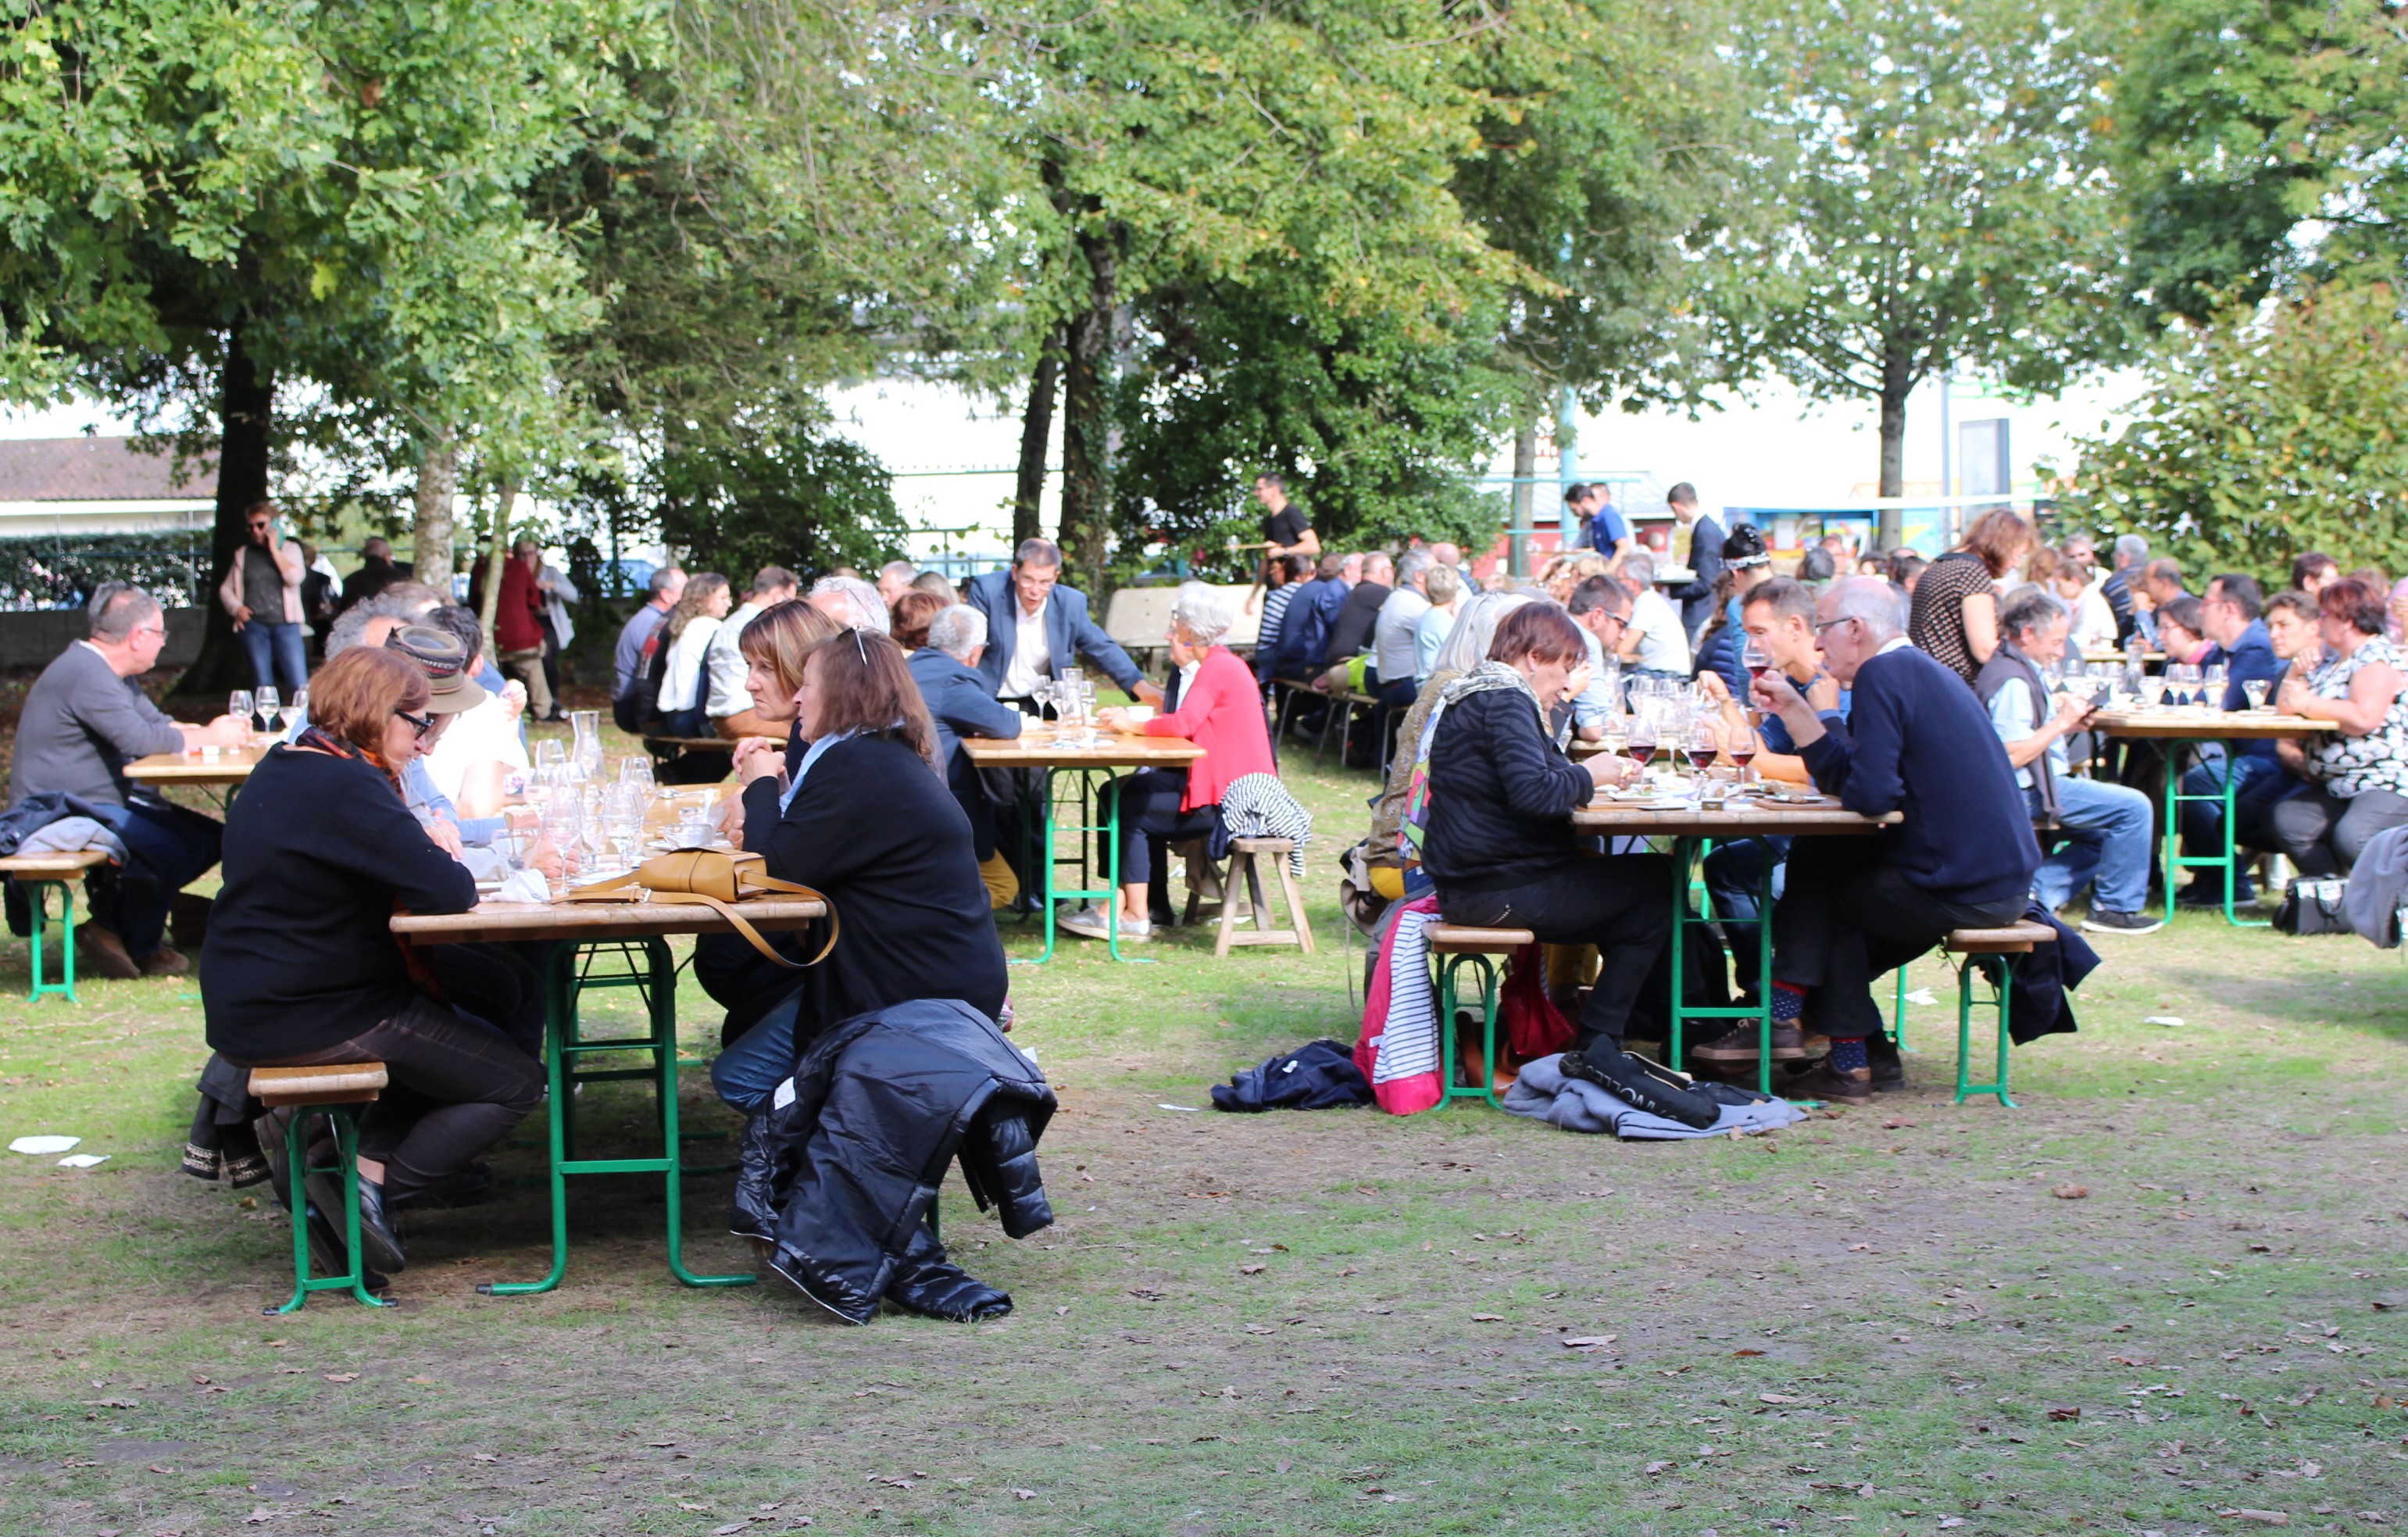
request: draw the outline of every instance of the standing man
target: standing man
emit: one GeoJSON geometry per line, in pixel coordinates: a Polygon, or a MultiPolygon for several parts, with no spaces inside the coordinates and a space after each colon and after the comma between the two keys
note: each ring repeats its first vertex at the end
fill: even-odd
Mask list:
{"type": "Polygon", "coordinates": [[[1724,568],[1723,549],[1727,535],[1718,519],[1701,514],[1694,486],[1685,481],[1673,486],[1666,497],[1679,528],[1687,531],[1686,565],[1695,573],[1692,581],[1668,591],[1667,597],[1680,603],[1683,623],[1692,646],[1713,614],[1714,587],[1724,568]]]}
{"type": "Polygon", "coordinates": [[[614,647],[613,719],[622,730],[640,735],[644,718],[651,713],[652,701],[647,695],[651,658],[657,647],[660,628],[683,593],[687,575],[672,563],[656,568],[649,579],[649,597],[624,625],[614,647]]]}
{"type": "Polygon", "coordinates": [[[246,514],[246,537],[217,592],[221,603],[230,616],[251,663],[255,687],[281,686],[287,698],[307,686],[308,664],[301,588],[307,567],[298,542],[283,539],[275,504],[264,500],[251,505],[246,514]]]}
{"type": "Polygon", "coordinates": [[[1626,523],[1611,504],[1608,489],[1601,483],[1575,483],[1565,489],[1566,523],[1583,531],[1587,546],[1611,564],[1635,552],[1638,546],[1626,523]]]}
{"type": "Polygon", "coordinates": [[[992,572],[972,580],[965,602],[986,617],[989,636],[978,668],[995,696],[1035,714],[1037,683],[1059,676],[1082,658],[1103,670],[1116,685],[1146,704],[1159,706],[1163,690],[1142,678],[1125,650],[1091,620],[1087,596],[1059,584],[1062,558],[1060,548],[1050,540],[1033,538],[1020,546],[1010,572],[992,572]]]}
{"type": "Polygon", "coordinates": [[[74,642],[41,673],[25,697],[13,744],[9,801],[12,807],[39,793],[62,792],[86,802],[123,842],[126,857],[117,871],[96,871],[92,885],[92,921],[79,927],[81,963],[91,973],[117,979],[185,973],[190,963],[164,941],[173,896],[217,863],[222,828],[215,820],[169,803],[126,779],[124,765],[146,754],[242,745],[250,736],[250,724],[222,715],[207,726],[179,725],[153,705],[136,681],[153,668],[167,638],[164,614],[155,598],[126,582],[99,584],[88,605],[91,638],[74,642]]]}
{"type": "Polygon", "coordinates": [[[544,668],[544,601],[540,583],[541,550],[532,539],[522,537],[513,546],[512,557],[505,564],[495,611],[494,639],[498,661],[505,675],[522,682],[527,690],[533,720],[544,720],[552,717],[554,705],[544,668]]]}
{"type": "Polygon", "coordinates": [[[1815,1028],[1830,1040],[1825,1066],[1790,1081],[1785,1093],[1864,1103],[1873,1092],[1867,1042],[1883,1026],[1870,991],[1872,979],[1930,950],[1954,927],[1995,927],[2021,917],[2040,855],[2022,793],[1983,710],[1959,676],[1905,640],[1902,604],[1886,581],[1852,577],[1835,582],[1817,600],[1817,627],[1828,673],[1855,694],[1847,729],[1837,733],[1783,674],[1770,669],[1755,685],[1754,702],[1779,714],[1817,786],[1863,816],[1902,812],[1901,824],[1871,838],[1802,838],[1791,846],[1784,891],[1772,912],[1774,1040],[1798,1031],[1811,999],[1815,1028]]]}
{"type": "Polygon", "coordinates": [[[1261,533],[1267,546],[1263,553],[1265,567],[1270,562],[1290,554],[1317,557],[1323,546],[1305,511],[1288,500],[1283,475],[1266,470],[1254,479],[1254,495],[1264,510],[1261,533]]]}
{"type": "Polygon", "coordinates": [[[748,665],[738,648],[742,632],[756,616],[776,604],[796,599],[801,580],[794,571],[773,565],[757,571],[744,602],[715,631],[705,653],[706,713],[718,736],[732,741],[748,737],[784,738],[788,722],[772,722],[761,716],[746,688],[748,665]]]}

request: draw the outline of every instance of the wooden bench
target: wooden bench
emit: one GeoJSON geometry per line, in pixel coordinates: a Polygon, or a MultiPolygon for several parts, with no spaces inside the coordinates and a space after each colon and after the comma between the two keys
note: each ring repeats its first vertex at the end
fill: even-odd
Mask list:
{"type": "MultiPolygon", "coordinates": [[[[249,1091],[270,1110],[285,1110],[284,1151],[294,1248],[295,1289],[287,1302],[262,1310],[271,1317],[301,1309],[312,1292],[348,1289],[364,1306],[392,1305],[367,1291],[359,1224],[356,1106],[376,1101],[390,1081],[386,1065],[373,1062],[251,1070],[249,1091]],[[346,1270],[316,1278],[310,1272],[308,1174],[334,1174],[341,1180],[344,1204],[339,1233],[346,1270]],[[329,1166],[310,1166],[308,1127],[315,1117],[324,1117],[334,1136],[337,1160],[329,1166]]],[[[322,1219],[332,1222],[336,1214],[321,1213],[322,1219]]]]}
{"type": "Polygon", "coordinates": [[[2014,957],[2029,954],[2040,944],[2056,942],[2057,931],[2046,924],[2019,921],[1997,927],[1955,929],[1947,936],[1942,948],[1948,955],[1965,957],[1955,963],[1959,978],[1959,1047],[1956,1087],[1954,1102],[1961,1103],[1975,1094],[1991,1094],[2001,1106],[2015,1108],[2009,1092],[2011,1038],[2010,1014],[2014,957]],[[1977,1001],[1995,1010],[1997,1026],[1995,1083],[1976,1084],[1970,1079],[1971,1013],[1977,1001]],[[1974,974],[1980,971],[1991,996],[1978,1001],[1974,996],[1974,974]],[[1986,959],[1996,962],[1995,977],[1979,963],[1986,959]]]}
{"type": "Polygon", "coordinates": [[[1506,961],[1538,942],[1532,931],[1519,928],[1480,928],[1440,922],[1426,925],[1422,935],[1436,964],[1436,992],[1441,1021],[1442,1109],[1458,1098],[1483,1098],[1493,1107],[1502,1109],[1494,1086],[1498,1049],[1497,1023],[1503,968],[1495,957],[1503,956],[1506,961]],[[1483,1052],[1476,1086],[1455,1084],[1457,974],[1466,966],[1476,968],[1482,982],[1483,1012],[1483,1052]]]}
{"type": "Polygon", "coordinates": [[[733,769],[734,742],[716,737],[694,738],[645,735],[639,740],[654,763],[656,782],[670,784],[714,783],[725,778],[733,769]]]}
{"type": "MultiPolygon", "coordinates": [[[[1222,901],[1215,958],[1225,958],[1234,946],[1296,943],[1306,955],[1316,951],[1299,889],[1286,858],[1297,845],[1289,839],[1242,837],[1231,839],[1228,867],[1221,878],[1222,901]],[[1267,857],[1274,864],[1292,927],[1275,929],[1265,894],[1260,861],[1267,857]],[[1240,877],[1254,919],[1254,931],[1241,934],[1236,927],[1240,916],[1239,898],[1240,877]]],[[[1200,890],[1191,887],[1184,922],[1194,923],[1203,900],[1200,890]]]]}
{"type": "Polygon", "coordinates": [[[37,1000],[47,993],[62,994],[69,1002],[75,1001],[75,911],[73,883],[93,869],[109,862],[110,856],[102,850],[88,850],[24,855],[0,858],[0,875],[25,887],[30,911],[31,1000],[37,1000]],[[44,982],[44,954],[50,920],[48,911],[49,894],[55,889],[60,899],[61,980],[52,984],[44,982]]]}

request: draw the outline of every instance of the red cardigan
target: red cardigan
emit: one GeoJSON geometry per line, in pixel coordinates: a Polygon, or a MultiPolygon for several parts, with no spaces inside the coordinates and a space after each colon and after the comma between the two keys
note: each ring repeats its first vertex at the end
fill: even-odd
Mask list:
{"type": "Polygon", "coordinates": [[[1227,648],[1216,645],[1208,651],[1176,713],[1153,717],[1141,726],[1143,734],[1188,739],[1205,750],[1204,756],[1190,765],[1182,812],[1218,804],[1227,785],[1250,773],[1276,774],[1259,683],[1251,669],[1227,648]]]}

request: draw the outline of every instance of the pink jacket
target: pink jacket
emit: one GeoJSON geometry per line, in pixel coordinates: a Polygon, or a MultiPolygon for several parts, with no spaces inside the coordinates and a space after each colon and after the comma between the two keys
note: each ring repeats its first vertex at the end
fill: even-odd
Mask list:
{"type": "Polygon", "coordinates": [[[1143,724],[1144,734],[1188,739],[1206,751],[1190,768],[1182,812],[1218,804],[1226,786],[1246,774],[1276,774],[1259,683],[1251,669],[1227,648],[1216,645],[1209,650],[1175,713],[1156,716],[1143,724]]]}
{"type": "MultiPolygon", "coordinates": [[[[298,540],[280,539],[270,547],[282,578],[284,610],[280,616],[253,614],[264,623],[301,624],[305,621],[300,590],[306,572],[298,540]]],[[[226,576],[218,588],[219,598],[227,614],[233,615],[242,607],[243,590],[242,577],[243,554],[239,548],[226,576]]]]}

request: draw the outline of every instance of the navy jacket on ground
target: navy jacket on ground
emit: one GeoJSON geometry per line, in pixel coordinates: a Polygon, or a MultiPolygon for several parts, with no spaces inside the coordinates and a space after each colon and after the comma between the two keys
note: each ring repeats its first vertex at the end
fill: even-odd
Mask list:
{"type": "Polygon", "coordinates": [[[995,843],[992,811],[974,767],[961,748],[962,737],[1013,740],[1019,736],[1025,717],[1016,709],[1001,701],[979,672],[935,647],[923,647],[910,657],[908,666],[928,709],[935,729],[938,760],[945,768],[946,781],[971,824],[975,848],[982,862],[993,855],[995,843]]]}
{"type": "MultiPolygon", "coordinates": [[[[2272,690],[2287,666],[2274,655],[2262,620],[2253,620],[2230,648],[2217,647],[2209,653],[2208,664],[2222,662],[2229,667],[2229,682],[2221,707],[2228,711],[2245,710],[2248,706],[2243,684],[2251,680],[2264,680],[2272,690]]],[[[2275,743],[2272,740],[2229,743],[2243,756],[2276,757],[2275,743]]]]}
{"type": "Polygon", "coordinates": [[[1210,1092],[1217,1111],[1254,1113],[1276,1108],[1313,1110],[1356,1106],[1372,1102],[1371,1088],[1353,1058],[1351,1046],[1325,1038],[1232,1076],[1228,1084],[1212,1085],[1210,1092]]]}
{"type": "MultiPolygon", "coordinates": [[[[1058,583],[1049,596],[1045,616],[1051,676],[1056,678],[1082,658],[1103,670],[1122,690],[1129,690],[1140,675],[1128,654],[1091,619],[1086,596],[1058,583]]],[[[1016,648],[1019,604],[1008,570],[973,578],[964,601],[985,616],[990,631],[979,669],[991,696],[999,691],[1016,648]]]]}
{"type": "Polygon", "coordinates": [[[1864,661],[1853,682],[1847,737],[1828,732],[1799,753],[1817,786],[1864,816],[1903,812],[1903,823],[1881,833],[1883,861],[1899,868],[1913,884],[1938,897],[1974,906],[2026,894],[2041,857],[2023,792],[1986,713],[1962,678],[1919,649],[1899,647],[1864,661]]]}

